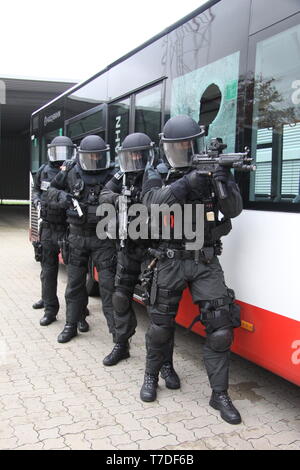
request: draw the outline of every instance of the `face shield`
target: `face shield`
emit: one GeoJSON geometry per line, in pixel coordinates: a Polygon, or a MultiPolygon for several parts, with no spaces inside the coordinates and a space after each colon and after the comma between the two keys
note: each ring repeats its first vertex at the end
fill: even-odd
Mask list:
{"type": "Polygon", "coordinates": [[[154,152],[153,148],[135,149],[123,149],[119,148],[118,153],[119,163],[121,171],[125,173],[128,172],[136,172],[143,171],[148,163],[153,165],[154,156],[154,152]]]}
{"type": "Polygon", "coordinates": [[[110,152],[106,149],[102,151],[94,152],[84,152],[79,149],[78,152],[78,160],[82,170],[87,171],[96,171],[103,170],[109,168],[110,164],[110,152]]]}
{"type": "Polygon", "coordinates": [[[50,146],[49,144],[48,149],[48,157],[50,162],[64,162],[65,160],[69,160],[73,158],[74,158],[75,154],[76,147],[74,146],[50,146]]]}
{"type": "Polygon", "coordinates": [[[193,155],[196,153],[197,144],[195,139],[193,140],[187,140],[167,142],[165,140],[163,143],[163,147],[165,155],[169,163],[172,168],[176,168],[191,167],[193,155]]]}

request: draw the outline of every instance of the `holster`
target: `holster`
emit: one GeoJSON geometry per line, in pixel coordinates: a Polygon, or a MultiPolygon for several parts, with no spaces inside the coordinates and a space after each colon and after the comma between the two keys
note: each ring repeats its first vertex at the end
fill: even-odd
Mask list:
{"type": "Polygon", "coordinates": [[[42,245],[40,241],[33,241],[32,243],[34,250],[34,255],[35,259],[37,262],[41,262],[42,260],[42,245]]]}

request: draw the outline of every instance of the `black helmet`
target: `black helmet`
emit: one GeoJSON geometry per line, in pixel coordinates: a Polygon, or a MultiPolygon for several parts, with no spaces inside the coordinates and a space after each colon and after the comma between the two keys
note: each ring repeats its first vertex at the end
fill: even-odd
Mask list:
{"type": "Polygon", "coordinates": [[[69,137],[63,136],[56,136],[51,142],[48,146],[48,157],[50,162],[54,163],[56,162],[61,163],[67,160],[71,159],[75,156],[76,146],[69,137]]]}
{"type": "Polygon", "coordinates": [[[125,138],[121,146],[117,148],[118,157],[121,171],[125,172],[134,172],[143,171],[148,163],[152,164],[154,159],[154,144],[151,140],[146,134],[142,133],[132,133],[125,138]]]}
{"type": "Polygon", "coordinates": [[[166,123],[160,136],[164,152],[169,164],[173,168],[189,167],[192,161],[192,157],[195,151],[196,138],[204,136],[204,132],[196,122],[190,117],[186,115],[179,115],[169,119],[166,123]]]}
{"type": "Polygon", "coordinates": [[[78,161],[81,168],[85,171],[91,172],[100,171],[110,167],[110,156],[109,147],[101,137],[96,135],[91,135],[86,137],[82,140],[78,149],[78,161]]]}

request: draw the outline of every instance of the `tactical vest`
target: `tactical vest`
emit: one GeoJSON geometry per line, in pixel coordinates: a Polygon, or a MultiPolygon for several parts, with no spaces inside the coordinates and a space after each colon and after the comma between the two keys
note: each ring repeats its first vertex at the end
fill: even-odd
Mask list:
{"type": "Polygon", "coordinates": [[[40,190],[42,191],[41,198],[41,218],[45,221],[52,224],[61,225],[66,225],[66,214],[65,210],[57,208],[53,208],[49,206],[47,198],[47,191],[49,187],[51,182],[58,173],[59,173],[60,169],[59,167],[55,167],[49,164],[45,164],[42,168],[40,175],[40,190]]]}
{"type": "MultiPolygon", "coordinates": [[[[195,196],[193,199],[193,192],[189,193],[189,198],[183,204],[177,203],[181,205],[182,211],[182,219],[177,223],[181,223],[182,231],[182,239],[175,239],[175,224],[176,222],[173,215],[161,217],[159,222],[160,224],[159,231],[162,238],[162,223],[165,227],[170,226],[170,238],[169,240],[172,245],[179,248],[184,248],[186,242],[192,243],[194,241],[185,239],[184,234],[183,215],[184,217],[184,204],[192,204],[194,206],[197,204],[204,204],[204,246],[209,247],[214,246],[219,241],[221,237],[227,235],[232,228],[230,219],[226,219],[218,220],[218,214],[219,214],[217,201],[211,179],[209,176],[203,175],[197,191],[194,191],[195,196]]],[[[192,211],[191,229],[194,233],[196,230],[196,218],[197,214],[195,210],[192,211]]],[[[176,176],[174,176],[165,182],[165,186],[167,186],[176,180],[176,176]]],[[[182,173],[177,176],[182,178],[182,173]]]]}
{"type": "Polygon", "coordinates": [[[71,208],[67,210],[67,222],[71,225],[81,226],[84,229],[95,229],[96,226],[100,219],[96,214],[97,208],[99,205],[99,195],[104,186],[112,177],[115,169],[111,168],[102,171],[96,174],[89,174],[82,171],[82,170],[77,163],[68,173],[68,185],[70,189],[70,192],[78,202],[83,213],[82,217],[79,217],[75,208],[71,208]]]}

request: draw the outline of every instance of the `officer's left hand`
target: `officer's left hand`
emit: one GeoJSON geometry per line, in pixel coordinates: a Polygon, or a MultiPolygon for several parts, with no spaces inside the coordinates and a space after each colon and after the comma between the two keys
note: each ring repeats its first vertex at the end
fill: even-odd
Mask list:
{"type": "Polygon", "coordinates": [[[219,165],[216,170],[216,171],[213,172],[213,175],[212,175],[215,180],[218,181],[225,183],[229,180],[231,174],[230,169],[231,168],[219,165]]]}

